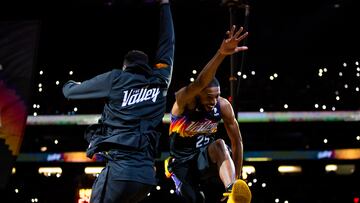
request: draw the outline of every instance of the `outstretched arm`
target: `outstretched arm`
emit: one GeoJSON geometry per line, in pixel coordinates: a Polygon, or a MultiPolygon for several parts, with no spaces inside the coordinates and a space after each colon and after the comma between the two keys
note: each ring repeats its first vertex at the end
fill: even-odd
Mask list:
{"type": "Polygon", "coordinates": [[[199,74],[194,82],[176,92],[176,103],[178,111],[177,113],[181,114],[188,103],[192,101],[198,93],[208,85],[213,79],[219,66],[225,58],[227,56],[242,51],[249,49],[247,46],[237,46],[243,39],[247,37],[248,32],[243,33],[243,26],[237,32],[235,24],[231,29],[231,30],[226,32],[227,38],[223,40],[221,46],[213,57],[206,65],[199,74]]]}
{"type": "Polygon", "coordinates": [[[173,66],[173,62],[175,46],[175,38],[174,29],[171,11],[169,0],[160,0],[160,24],[159,37],[158,48],[156,54],[156,62],[155,67],[160,74],[164,77],[168,86],[170,85],[172,73],[173,66]]]}
{"type": "Polygon", "coordinates": [[[64,97],[68,99],[85,99],[102,98],[107,97],[109,93],[111,88],[112,76],[111,71],[104,73],[97,76],[91,79],[82,82],[82,83],[71,80],[65,83],[62,89],[64,97]]]}

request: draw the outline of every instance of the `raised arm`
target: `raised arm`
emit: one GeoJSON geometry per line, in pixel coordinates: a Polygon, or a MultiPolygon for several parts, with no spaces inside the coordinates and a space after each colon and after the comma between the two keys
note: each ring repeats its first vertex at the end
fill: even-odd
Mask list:
{"type": "Polygon", "coordinates": [[[64,84],[62,89],[64,97],[68,99],[85,99],[102,98],[107,97],[109,93],[111,88],[112,76],[110,71],[105,73],[104,73],[97,76],[91,79],[82,82],[82,83],[71,80],[69,81],[64,84]]]}
{"type": "Polygon", "coordinates": [[[227,38],[223,40],[221,45],[217,52],[201,71],[198,76],[194,82],[176,92],[176,102],[178,113],[181,113],[186,106],[191,102],[192,102],[196,95],[210,83],[213,79],[219,66],[225,58],[226,56],[231,55],[240,51],[248,50],[248,46],[237,46],[248,34],[248,32],[243,33],[243,26],[237,32],[235,24],[231,29],[231,30],[226,32],[227,38]]]}
{"type": "Polygon", "coordinates": [[[163,76],[169,87],[171,80],[173,66],[173,62],[175,46],[175,37],[172,17],[170,5],[168,0],[160,0],[160,22],[159,39],[158,46],[156,54],[156,62],[155,67],[159,73],[163,76]]]}

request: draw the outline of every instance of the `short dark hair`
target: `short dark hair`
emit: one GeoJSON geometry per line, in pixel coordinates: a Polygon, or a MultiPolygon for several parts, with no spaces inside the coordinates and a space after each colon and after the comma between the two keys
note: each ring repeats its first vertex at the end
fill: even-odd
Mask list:
{"type": "Polygon", "coordinates": [[[142,51],[138,50],[130,50],[124,57],[124,61],[123,63],[127,65],[130,64],[148,64],[148,55],[142,51]]]}
{"type": "Polygon", "coordinates": [[[214,77],[212,81],[209,83],[207,87],[220,87],[220,84],[218,80],[216,80],[218,79],[214,77]]]}

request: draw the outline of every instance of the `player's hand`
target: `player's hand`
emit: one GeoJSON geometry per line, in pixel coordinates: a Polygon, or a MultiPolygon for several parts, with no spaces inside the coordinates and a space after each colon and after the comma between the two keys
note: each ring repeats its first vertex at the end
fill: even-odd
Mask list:
{"type": "Polygon", "coordinates": [[[236,32],[236,27],[234,24],[231,29],[231,30],[226,32],[227,38],[223,40],[219,50],[221,54],[228,55],[230,55],[238,52],[241,51],[247,50],[249,48],[246,46],[238,46],[238,45],[241,41],[247,37],[248,33],[249,32],[244,32],[243,34],[244,29],[245,28],[241,27],[236,32]]]}

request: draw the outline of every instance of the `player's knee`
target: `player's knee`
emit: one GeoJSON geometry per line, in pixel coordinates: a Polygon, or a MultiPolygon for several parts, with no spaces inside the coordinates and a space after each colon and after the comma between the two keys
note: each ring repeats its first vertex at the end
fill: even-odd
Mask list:
{"type": "Polygon", "coordinates": [[[213,142],[209,148],[209,154],[211,158],[211,160],[215,163],[220,163],[229,158],[229,154],[227,148],[227,147],[224,140],[222,139],[217,139],[217,140],[213,142]]]}
{"type": "Polygon", "coordinates": [[[223,153],[223,154],[227,152],[227,150],[225,142],[223,139],[217,139],[215,142],[216,151],[219,152],[223,153]]]}

